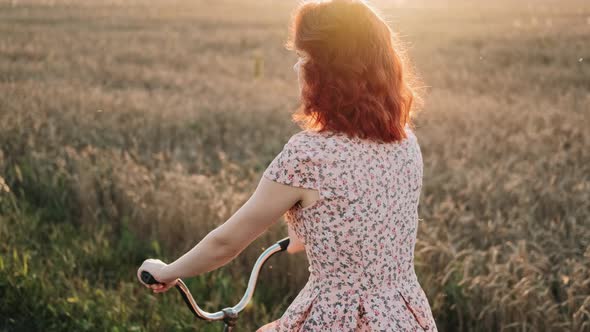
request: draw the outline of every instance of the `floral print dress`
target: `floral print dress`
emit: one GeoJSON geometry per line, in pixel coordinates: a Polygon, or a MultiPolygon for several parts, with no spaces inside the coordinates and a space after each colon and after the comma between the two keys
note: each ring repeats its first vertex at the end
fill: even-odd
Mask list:
{"type": "Polygon", "coordinates": [[[414,268],[414,252],[418,223],[417,211],[422,184],[423,166],[420,148],[415,134],[406,126],[407,139],[394,143],[384,143],[333,132],[301,131],[293,135],[264,172],[263,176],[276,182],[292,186],[318,190],[320,199],[306,208],[297,204],[285,213],[285,220],[305,245],[310,274],[308,281],[294,300],[279,319],[258,328],[258,332],[326,331],[438,331],[428,300],[417,279],[414,268]]]}

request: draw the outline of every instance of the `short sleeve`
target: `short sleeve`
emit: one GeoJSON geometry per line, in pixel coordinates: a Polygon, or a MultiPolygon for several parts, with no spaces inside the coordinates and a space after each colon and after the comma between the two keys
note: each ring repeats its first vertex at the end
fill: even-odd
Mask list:
{"type": "Polygon", "coordinates": [[[310,145],[309,138],[303,132],[299,132],[291,137],[280,152],[269,165],[264,172],[263,176],[272,181],[291,186],[312,189],[318,189],[318,182],[317,164],[310,156],[310,145]]]}

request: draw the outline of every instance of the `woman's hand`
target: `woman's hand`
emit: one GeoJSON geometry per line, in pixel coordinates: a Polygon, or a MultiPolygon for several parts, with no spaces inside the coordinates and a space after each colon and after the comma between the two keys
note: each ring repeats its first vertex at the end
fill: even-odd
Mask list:
{"type": "Polygon", "coordinates": [[[178,280],[177,278],[172,278],[167,274],[165,269],[168,265],[158,259],[146,259],[139,268],[137,272],[137,276],[140,282],[147,287],[152,289],[156,293],[160,293],[165,292],[169,289],[176,285],[178,280]],[[145,284],[141,279],[141,271],[146,271],[150,273],[159,283],[150,285],[145,284]]]}

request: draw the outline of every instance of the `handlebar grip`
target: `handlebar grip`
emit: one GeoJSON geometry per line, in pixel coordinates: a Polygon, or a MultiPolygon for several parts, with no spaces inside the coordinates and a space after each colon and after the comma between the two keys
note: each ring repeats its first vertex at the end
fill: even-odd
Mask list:
{"type": "Polygon", "coordinates": [[[141,280],[146,284],[150,285],[154,284],[158,284],[161,283],[157,281],[150,273],[146,271],[142,271],[141,274],[141,280]]]}
{"type": "Polygon", "coordinates": [[[288,237],[285,238],[277,242],[277,244],[279,244],[281,248],[281,251],[285,251],[287,248],[290,242],[290,238],[288,237]]]}

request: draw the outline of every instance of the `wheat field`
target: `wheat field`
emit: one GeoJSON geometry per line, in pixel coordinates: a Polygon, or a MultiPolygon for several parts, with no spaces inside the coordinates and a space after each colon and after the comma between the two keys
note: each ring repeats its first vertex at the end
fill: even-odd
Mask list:
{"type": "MultiPolygon", "coordinates": [[[[145,257],[159,257],[168,262],[192,247],[211,230],[226,220],[250,197],[264,169],[298,128],[289,119],[298,102],[297,75],[291,68],[297,58],[283,47],[294,1],[249,0],[131,1],[0,0],[0,331],[220,331],[222,325],[194,320],[176,292],[154,295],[138,284],[134,273],[145,257]]],[[[440,331],[590,331],[590,4],[586,1],[380,1],[373,1],[406,46],[409,63],[421,77],[424,105],[414,121],[424,160],[424,180],[415,263],[418,278],[427,295],[440,331]]],[[[309,277],[305,254],[273,256],[260,275],[261,285],[237,324],[240,331],[250,331],[280,316],[309,277]]],[[[215,311],[238,302],[254,262],[261,251],[288,234],[285,225],[279,222],[230,263],[216,271],[186,281],[205,310],[215,311]]]]}

